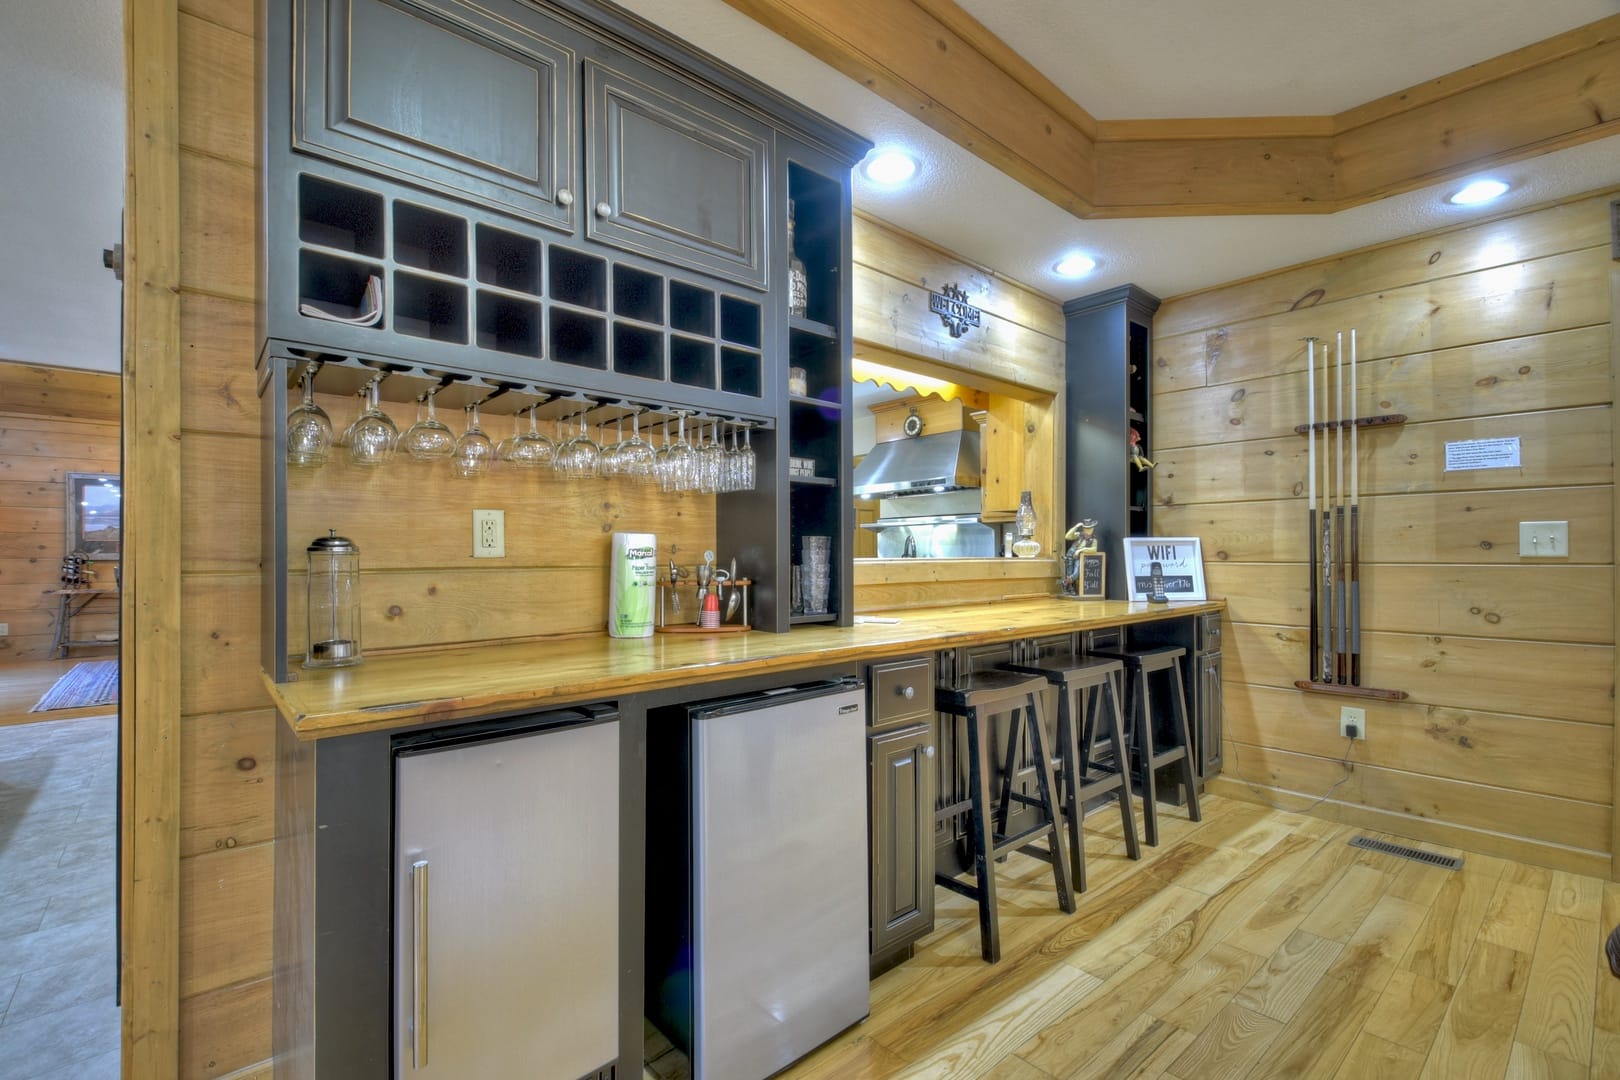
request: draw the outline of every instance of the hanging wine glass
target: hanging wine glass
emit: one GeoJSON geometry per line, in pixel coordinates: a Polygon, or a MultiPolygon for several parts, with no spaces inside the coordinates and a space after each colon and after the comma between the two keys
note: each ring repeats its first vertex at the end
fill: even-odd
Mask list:
{"type": "Polygon", "coordinates": [[[539,407],[539,402],[529,408],[529,428],[517,437],[517,445],[513,452],[512,462],[521,466],[533,467],[552,466],[555,458],[556,444],[538,430],[536,414],[539,407]]]}
{"type": "Polygon", "coordinates": [[[622,416],[614,419],[615,429],[615,440],[611,444],[607,442],[605,434],[605,422],[598,426],[601,433],[601,452],[598,464],[598,474],[604,477],[614,477],[620,475],[619,451],[623,444],[622,416]]]}
{"type": "Polygon", "coordinates": [[[398,429],[390,417],[379,406],[379,379],[373,379],[367,387],[367,406],[348,430],[347,440],[349,457],[354,464],[371,467],[387,464],[392,459],[399,436],[398,429]]]}
{"type": "Polygon", "coordinates": [[[428,391],[425,397],[426,417],[418,419],[400,438],[400,446],[414,461],[435,461],[447,459],[454,453],[456,438],[452,430],[437,418],[435,402],[437,387],[428,391]]]}
{"type": "Polygon", "coordinates": [[[467,407],[468,419],[466,428],[456,443],[452,457],[452,471],[457,477],[474,478],[486,474],[494,454],[494,445],[479,425],[478,406],[475,401],[467,407]]]}
{"type": "Polygon", "coordinates": [[[314,370],[306,370],[302,377],[303,402],[289,411],[287,426],[287,462],[292,467],[317,467],[326,463],[328,450],[333,440],[333,429],[329,416],[314,402],[313,391],[314,370]]]}
{"type": "Polygon", "coordinates": [[[630,439],[620,444],[616,452],[620,474],[642,483],[650,482],[653,478],[656,461],[656,454],[651,444],[642,439],[639,428],[640,407],[631,413],[632,435],[630,439]]]}
{"type": "Polygon", "coordinates": [[[751,437],[752,423],[746,423],[743,428],[744,436],[744,443],[739,456],[739,490],[751,491],[755,489],[757,460],[751,445],[751,437]]]}
{"type": "Polygon", "coordinates": [[[590,438],[586,416],[595,403],[588,401],[579,414],[579,431],[558,449],[556,469],[561,475],[573,479],[593,478],[598,475],[601,447],[590,438]]]}
{"type": "Polygon", "coordinates": [[[687,440],[685,427],[687,412],[678,410],[678,440],[667,448],[667,455],[664,459],[664,482],[662,486],[665,491],[676,492],[690,490],[693,482],[692,465],[694,454],[693,448],[687,440]]]}
{"type": "Polygon", "coordinates": [[[703,444],[699,454],[699,490],[707,495],[721,491],[721,478],[725,453],[719,437],[719,420],[713,420],[710,425],[709,437],[707,442],[703,444]]]}

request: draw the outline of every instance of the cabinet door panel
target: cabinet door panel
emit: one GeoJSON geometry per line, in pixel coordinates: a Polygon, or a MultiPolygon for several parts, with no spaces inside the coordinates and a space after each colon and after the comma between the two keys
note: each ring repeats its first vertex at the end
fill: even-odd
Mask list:
{"type": "Polygon", "coordinates": [[[1200,656],[1200,692],[1198,706],[1200,753],[1200,777],[1206,779],[1221,772],[1223,764],[1223,743],[1222,658],[1220,653],[1200,656]]]}
{"type": "Polygon", "coordinates": [[[934,861],[933,856],[934,781],[933,752],[929,725],[925,724],[870,738],[872,821],[872,953],[878,953],[913,940],[930,931],[933,924],[934,861]]]}
{"type": "Polygon", "coordinates": [[[589,224],[587,234],[594,239],[758,287],[767,284],[764,251],[766,128],[701,91],[616,59],[614,69],[588,60],[584,68],[590,113],[587,119],[589,224]]]}
{"type": "Polygon", "coordinates": [[[571,195],[558,195],[572,186],[575,51],[569,46],[453,0],[305,0],[294,34],[298,77],[294,106],[294,147],[549,224],[572,226],[571,195]]]}

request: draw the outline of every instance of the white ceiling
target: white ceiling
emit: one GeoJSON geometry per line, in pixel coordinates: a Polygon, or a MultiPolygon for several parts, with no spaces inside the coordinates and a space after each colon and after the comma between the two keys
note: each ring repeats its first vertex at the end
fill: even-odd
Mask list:
{"type": "MultiPolygon", "coordinates": [[[[979,265],[1063,299],[1133,282],[1162,298],[1481,215],[1620,184],[1620,135],[1492,171],[1516,184],[1512,193],[1487,211],[1462,211],[1442,201],[1451,186],[1413,192],[1335,214],[1079,221],[719,0],[626,0],[625,6],[873,140],[907,146],[923,163],[919,181],[904,193],[884,191],[857,176],[856,207],[933,241],[979,265]],[[1097,271],[1080,283],[1058,280],[1049,267],[1067,250],[1084,250],[1100,260],[1097,271]]],[[[1188,0],[957,0],[1097,119],[1330,114],[1620,11],[1620,0],[1541,0],[1537,3],[1481,5],[1463,0],[1246,0],[1240,5],[1188,0]]],[[[121,0],[2,0],[0,12],[0,358],[108,370],[118,367],[118,287],[99,255],[119,237],[124,148],[121,0]]]]}

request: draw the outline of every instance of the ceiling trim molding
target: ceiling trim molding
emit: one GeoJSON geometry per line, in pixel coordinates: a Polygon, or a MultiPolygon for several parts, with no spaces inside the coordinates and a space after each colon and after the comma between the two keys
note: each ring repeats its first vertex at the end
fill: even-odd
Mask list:
{"type": "Polygon", "coordinates": [[[1098,121],[951,0],[727,0],[728,4],[882,96],[1026,186],[1081,218],[1334,212],[1475,171],[1620,133],[1620,14],[1329,116],[1260,117],[1098,121]]]}

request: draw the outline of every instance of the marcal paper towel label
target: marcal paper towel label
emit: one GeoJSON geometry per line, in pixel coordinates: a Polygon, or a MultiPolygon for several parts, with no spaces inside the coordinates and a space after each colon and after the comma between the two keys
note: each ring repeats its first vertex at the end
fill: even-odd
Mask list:
{"type": "Polygon", "coordinates": [[[653,534],[615,532],[612,537],[608,631],[614,637],[646,637],[652,634],[657,569],[656,538],[653,534]]]}

